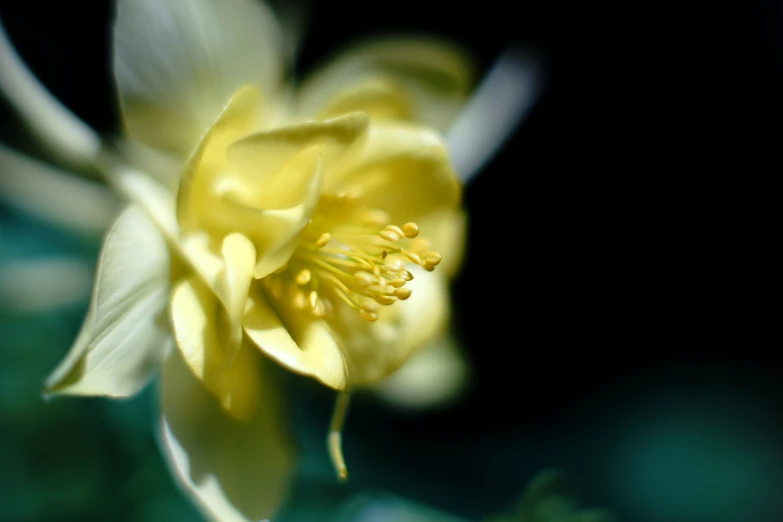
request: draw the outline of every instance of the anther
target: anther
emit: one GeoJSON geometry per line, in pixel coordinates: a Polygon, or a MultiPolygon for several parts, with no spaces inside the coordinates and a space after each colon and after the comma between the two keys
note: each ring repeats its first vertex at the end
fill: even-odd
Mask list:
{"type": "Polygon", "coordinates": [[[354,273],[354,278],[359,285],[364,286],[368,286],[376,282],[376,278],[371,274],[367,272],[363,271],[358,271],[354,273]]]}
{"type": "Polygon", "coordinates": [[[331,239],[331,235],[327,232],[326,232],[322,234],[316,242],[316,247],[321,248],[327,245],[331,239]]]}
{"type": "Polygon", "coordinates": [[[383,265],[386,269],[392,272],[399,272],[404,270],[404,263],[399,258],[395,258],[390,260],[387,259],[386,263],[383,265]]]}
{"type": "Polygon", "coordinates": [[[405,237],[411,239],[417,237],[419,233],[419,228],[417,224],[412,222],[404,224],[402,231],[403,230],[405,237]]]}
{"type": "Polygon", "coordinates": [[[310,305],[310,309],[314,312],[316,308],[318,303],[318,293],[315,291],[311,291],[308,297],[308,304],[310,305]]]}
{"type": "Polygon", "coordinates": [[[394,290],[394,294],[397,298],[401,300],[405,300],[409,298],[411,294],[411,290],[409,288],[401,287],[403,288],[398,288],[394,290]]]}
{"type": "Polygon", "coordinates": [[[420,256],[414,252],[406,252],[406,256],[413,262],[419,265],[422,265],[422,260],[420,256]]]}
{"type": "Polygon", "coordinates": [[[395,242],[401,239],[402,234],[397,234],[395,231],[387,229],[382,230],[379,234],[380,237],[388,241],[395,242]]]}
{"type": "Polygon", "coordinates": [[[399,275],[400,278],[406,281],[410,281],[414,279],[414,278],[411,272],[407,271],[404,271],[403,273],[399,275]]]}
{"type": "Polygon", "coordinates": [[[401,278],[398,278],[391,280],[390,283],[393,287],[398,288],[399,288],[405,285],[406,281],[406,280],[401,278]]]}
{"type": "Polygon", "coordinates": [[[294,294],[293,301],[293,305],[296,309],[301,310],[305,309],[306,305],[306,297],[304,292],[298,291],[294,294]]]}
{"type": "Polygon", "coordinates": [[[396,300],[394,297],[386,295],[381,294],[377,294],[373,296],[376,302],[377,302],[382,305],[389,305],[393,304],[396,300]]]}
{"type": "Polygon", "coordinates": [[[385,229],[393,232],[399,236],[402,237],[405,235],[403,230],[399,227],[395,225],[388,225],[385,229]]]}
{"type": "Polygon", "coordinates": [[[377,320],[378,319],[378,315],[377,314],[372,312],[368,312],[364,309],[360,309],[359,314],[362,318],[368,321],[373,322],[377,320]]]}
{"type": "Polygon", "coordinates": [[[442,260],[442,256],[437,252],[428,252],[424,257],[426,263],[436,267],[442,260]]]}
{"type": "Polygon", "coordinates": [[[297,275],[295,280],[298,285],[303,286],[310,282],[311,278],[311,272],[307,269],[302,269],[297,275]]]}

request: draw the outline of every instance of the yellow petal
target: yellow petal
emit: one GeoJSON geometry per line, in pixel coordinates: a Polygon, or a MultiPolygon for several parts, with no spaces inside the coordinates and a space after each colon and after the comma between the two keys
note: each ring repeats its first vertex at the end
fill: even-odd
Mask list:
{"type": "Polygon", "coordinates": [[[252,243],[242,234],[235,233],[228,236],[223,240],[222,250],[223,268],[219,274],[215,289],[226,310],[229,324],[227,325],[230,330],[230,343],[225,347],[229,364],[233,362],[242,340],[242,327],[241,323],[245,308],[256,262],[256,252],[252,243]]]}
{"type": "Polygon", "coordinates": [[[363,201],[371,208],[377,208],[388,212],[395,222],[415,221],[418,217],[455,207],[460,197],[460,187],[450,166],[446,150],[439,136],[430,130],[409,124],[386,124],[373,124],[370,130],[367,142],[355,157],[341,165],[326,181],[325,191],[356,190],[363,195],[363,201]]]}
{"type": "MultiPolygon", "coordinates": [[[[392,39],[373,43],[364,42],[353,50],[338,56],[323,68],[308,78],[301,90],[298,108],[301,115],[320,113],[354,86],[370,79],[396,82],[410,102],[412,119],[442,130],[446,129],[460,110],[469,91],[471,80],[471,68],[463,52],[443,42],[423,39],[392,39]]],[[[372,105],[368,106],[359,110],[372,110],[372,105]]]]}
{"type": "Polygon", "coordinates": [[[246,335],[267,355],[285,367],[295,372],[316,378],[324,384],[336,389],[344,389],[347,379],[344,359],[340,349],[328,325],[322,320],[307,317],[292,311],[286,314],[285,324],[262,295],[254,295],[246,312],[243,323],[246,335]]]}
{"type": "Polygon", "coordinates": [[[316,157],[320,156],[327,171],[334,160],[342,157],[349,148],[366,135],[369,121],[365,113],[353,113],[322,122],[308,122],[252,135],[233,143],[228,150],[229,159],[240,167],[245,177],[250,179],[257,194],[256,201],[261,208],[270,209],[288,208],[297,204],[302,200],[302,178],[316,157]]]}
{"type": "Polygon", "coordinates": [[[461,265],[464,256],[467,230],[467,215],[460,209],[450,209],[436,212],[417,218],[419,228],[430,243],[430,250],[438,252],[442,256],[442,260],[436,268],[439,273],[448,277],[453,277],[461,265]]]}
{"type": "Polygon", "coordinates": [[[440,334],[448,319],[448,298],[445,278],[436,272],[427,272],[417,267],[410,267],[415,279],[406,284],[412,291],[411,296],[405,301],[381,308],[377,322],[367,322],[351,309],[340,309],[336,316],[336,330],[343,338],[351,385],[357,385],[373,383],[389,375],[399,367],[419,348],[440,334]]]}
{"type": "Polygon", "coordinates": [[[230,325],[225,324],[224,312],[215,296],[199,278],[192,278],[182,282],[176,287],[172,296],[171,307],[172,324],[178,347],[189,368],[208,390],[215,394],[223,408],[237,418],[246,419],[253,415],[261,399],[258,370],[253,362],[253,348],[249,346],[241,346],[233,359],[229,359],[228,344],[231,334],[230,325]]]}
{"type": "Polygon", "coordinates": [[[411,409],[425,409],[443,406],[454,402],[466,389],[469,376],[469,368],[454,339],[448,336],[443,336],[419,349],[397,370],[388,377],[371,388],[378,396],[395,406],[411,409]]]}
{"type": "Polygon", "coordinates": [[[133,136],[151,146],[183,154],[189,154],[231,95],[243,85],[256,85],[269,98],[277,88],[282,74],[282,50],[279,29],[272,13],[264,3],[244,0],[216,2],[205,0],[120,0],[118,4],[114,44],[114,70],[126,125],[133,136]]]}
{"type": "Polygon", "coordinates": [[[411,118],[413,114],[412,101],[406,96],[402,87],[396,82],[388,78],[379,77],[365,79],[338,92],[319,113],[319,118],[327,119],[351,112],[360,111],[367,113],[373,121],[390,120],[403,120],[411,118]]]}
{"type": "Polygon", "coordinates": [[[295,462],[295,454],[287,428],[281,397],[264,366],[263,358],[253,350],[248,350],[250,359],[243,363],[259,371],[259,396],[263,399],[249,418],[240,420],[228,415],[216,399],[194,376],[177,351],[167,361],[162,374],[161,404],[162,414],[159,441],[172,472],[183,489],[209,519],[230,522],[256,521],[273,517],[284,499],[292,474],[295,462]]]}
{"type": "Polygon", "coordinates": [[[195,225],[195,211],[211,191],[215,177],[228,169],[226,154],[227,147],[234,141],[257,129],[257,116],[261,101],[259,90],[251,86],[244,86],[231,96],[217,118],[204,134],[189,160],[181,179],[177,196],[177,220],[185,230],[195,225]]]}
{"type": "Polygon", "coordinates": [[[108,234],[101,253],[89,311],[79,336],[65,359],[46,381],[45,394],[94,395],[125,397],[135,394],[146,384],[162,362],[170,335],[157,324],[157,319],[166,306],[169,278],[169,254],[163,237],[145,212],[133,205],[122,214],[108,234]]]}

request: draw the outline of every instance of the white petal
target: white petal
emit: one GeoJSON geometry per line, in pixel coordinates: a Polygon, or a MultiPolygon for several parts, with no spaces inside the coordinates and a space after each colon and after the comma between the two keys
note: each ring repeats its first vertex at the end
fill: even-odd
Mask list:
{"type": "Polygon", "coordinates": [[[89,311],[80,333],[66,358],[46,381],[45,394],[94,395],[125,397],[134,394],[144,386],[159,367],[165,354],[170,337],[157,323],[168,302],[169,260],[166,244],[153,222],[140,207],[131,206],[121,215],[107,236],[102,251],[89,311]]]}
{"type": "Polygon", "coordinates": [[[451,160],[455,171],[463,183],[467,183],[498,150],[535,104],[543,89],[544,79],[543,68],[539,57],[523,53],[516,49],[511,49],[502,56],[485,78],[459,117],[452,125],[447,135],[447,142],[451,160]]]}
{"type": "MultiPolygon", "coordinates": [[[[256,521],[273,515],[285,496],[294,463],[294,453],[285,428],[286,418],[279,402],[280,398],[268,380],[262,381],[263,390],[262,399],[256,412],[249,420],[242,421],[232,417],[221,408],[216,397],[207,391],[186,366],[179,353],[175,352],[165,364],[162,377],[162,411],[160,443],[170,467],[181,486],[210,519],[223,522],[235,522],[256,521]]],[[[263,363],[261,355],[256,354],[259,366],[263,363]]]]}
{"type": "Polygon", "coordinates": [[[131,134],[149,145],[188,154],[197,144],[201,135],[207,130],[231,95],[241,87],[248,84],[259,86],[265,94],[270,95],[278,86],[282,72],[282,49],[279,29],[272,13],[262,2],[247,0],[119,0],[115,30],[114,67],[125,119],[131,134]]]}
{"type": "Polygon", "coordinates": [[[81,260],[62,258],[49,258],[47,259],[6,262],[0,264],[0,309],[11,310],[18,312],[39,312],[83,302],[87,299],[92,279],[93,266],[81,260]]]}
{"type": "Polygon", "coordinates": [[[25,65],[12,47],[0,24],[0,89],[29,126],[41,139],[45,145],[68,160],[81,162],[95,160],[101,148],[100,139],[92,129],[74,115],[46,90],[25,65]]]}
{"type": "Polygon", "coordinates": [[[110,181],[117,190],[130,201],[145,209],[154,222],[165,235],[175,243],[179,233],[175,210],[176,204],[172,191],[162,184],[143,172],[124,166],[109,172],[110,181]]]}
{"type": "Polygon", "coordinates": [[[100,237],[110,226],[119,209],[117,199],[107,188],[18,153],[0,144],[0,197],[7,202],[39,218],[84,235],[100,237]]]}

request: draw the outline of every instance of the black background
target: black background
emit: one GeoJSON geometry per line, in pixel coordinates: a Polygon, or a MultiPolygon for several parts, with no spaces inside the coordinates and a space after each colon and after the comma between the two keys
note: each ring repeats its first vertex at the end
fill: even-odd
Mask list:
{"type": "MultiPolygon", "coordinates": [[[[721,4],[701,8],[651,3],[478,2],[445,4],[406,0],[384,3],[315,2],[296,70],[299,74],[359,37],[402,30],[437,34],[458,42],[475,54],[480,70],[486,70],[508,44],[516,44],[539,51],[546,62],[546,88],[537,105],[498,155],[464,192],[470,220],[468,255],[454,287],[456,326],[474,370],[473,391],[461,407],[413,419],[402,413],[375,419],[364,428],[352,417],[357,432],[376,436],[391,428],[403,441],[425,436],[446,442],[498,434],[569,432],[590,421],[572,413],[591,400],[593,412],[611,410],[613,403],[653,382],[679,382],[698,394],[702,383],[723,379],[731,385],[751,387],[779,407],[779,388],[766,384],[778,380],[780,336],[769,337],[780,298],[774,247],[780,236],[772,214],[778,199],[767,184],[779,176],[783,78],[783,3],[721,4]]],[[[119,128],[110,67],[111,2],[3,3],[0,13],[9,36],[40,79],[65,104],[100,132],[111,134],[119,128]]],[[[610,505],[604,490],[576,471],[589,500],[610,505]]],[[[510,498],[522,485],[513,483],[497,495],[510,498]]],[[[444,459],[432,458],[426,465],[443,466],[444,459]]]]}

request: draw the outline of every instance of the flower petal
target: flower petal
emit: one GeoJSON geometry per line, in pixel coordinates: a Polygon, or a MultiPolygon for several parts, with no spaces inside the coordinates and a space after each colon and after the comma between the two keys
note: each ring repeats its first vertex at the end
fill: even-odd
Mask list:
{"type": "Polygon", "coordinates": [[[240,87],[247,84],[256,85],[269,97],[278,86],[282,72],[282,42],[277,23],[272,13],[264,3],[246,0],[213,1],[207,0],[119,0],[115,30],[114,55],[114,69],[126,123],[132,135],[151,146],[186,154],[190,152],[232,94],[240,87]]]}
{"type": "Polygon", "coordinates": [[[40,218],[87,236],[100,237],[106,232],[120,209],[116,197],[105,187],[94,182],[88,181],[0,145],[0,198],[40,218]]]}
{"type": "Polygon", "coordinates": [[[246,364],[251,358],[249,352],[255,352],[252,346],[240,346],[234,355],[225,341],[231,337],[230,325],[224,319],[224,309],[206,284],[198,278],[192,278],[180,283],[173,292],[171,303],[172,324],[178,347],[191,371],[204,385],[210,391],[216,395],[224,409],[236,417],[242,419],[250,418],[258,406],[260,395],[257,370],[254,366],[246,364]]]}
{"type": "Polygon", "coordinates": [[[163,360],[170,335],[158,326],[157,319],[166,306],[169,280],[169,254],[164,240],[154,223],[141,208],[132,205],[122,214],[108,234],[103,247],[88,315],[80,333],[69,353],[57,369],[46,379],[45,394],[96,395],[124,397],[134,394],[146,384],[163,360]]]}
{"type": "Polygon", "coordinates": [[[411,118],[413,114],[412,102],[406,95],[402,87],[396,82],[390,79],[376,77],[364,80],[337,93],[319,113],[319,117],[325,119],[356,111],[361,111],[367,113],[373,121],[390,120],[403,120],[411,118]]]}
{"type": "Polygon", "coordinates": [[[444,336],[424,346],[410,357],[399,369],[373,387],[373,391],[389,403],[405,408],[418,409],[432,408],[453,402],[465,390],[468,378],[469,368],[454,339],[448,336],[444,336]]]}
{"type": "Polygon", "coordinates": [[[428,272],[414,265],[410,270],[415,278],[406,284],[412,291],[411,296],[405,301],[381,308],[378,321],[372,322],[365,321],[352,309],[338,307],[339,313],[335,314],[338,331],[343,335],[351,385],[371,384],[389,375],[404,363],[415,351],[434,338],[443,330],[448,318],[448,294],[445,278],[436,272],[428,272]]]}
{"type": "Polygon", "coordinates": [[[460,209],[449,209],[431,213],[416,220],[422,235],[430,242],[430,249],[442,255],[442,262],[436,267],[439,273],[448,277],[454,276],[461,265],[465,251],[467,220],[467,215],[460,209]]]}
{"type": "Polygon", "coordinates": [[[93,266],[81,259],[47,257],[42,259],[29,259],[0,262],[0,311],[12,310],[16,312],[28,312],[37,313],[49,311],[61,307],[84,303],[88,297],[93,275],[93,266]]]}
{"type": "MultiPolygon", "coordinates": [[[[317,114],[336,100],[346,96],[347,92],[368,79],[397,82],[412,107],[411,118],[444,131],[457,115],[468,93],[471,81],[471,68],[464,54],[457,49],[443,42],[423,39],[390,39],[369,44],[364,43],[347,53],[341,55],[307,79],[301,90],[298,110],[299,114],[317,114]]],[[[370,110],[369,104],[367,109],[358,107],[353,110],[370,110]]]]}
{"type": "Polygon", "coordinates": [[[159,442],[171,469],[181,486],[209,519],[231,522],[257,521],[274,515],[285,496],[295,462],[295,455],[286,428],[286,419],[280,403],[281,398],[263,367],[262,357],[253,350],[247,350],[249,359],[243,363],[258,372],[259,396],[263,398],[251,417],[241,420],[228,415],[216,399],[192,374],[177,351],[170,357],[163,368],[161,397],[162,415],[159,442]]]}
{"type": "Polygon", "coordinates": [[[316,378],[324,384],[336,389],[344,389],[347,380],[345,364],[342,353],[328,325],[322,320],[306,318],[300,313],[285,314],[285,325],[276,311],[272,309],[266,298],[259,292],[252,297],[243,321],[245,332],[250,339],[267,355],[285,367],[295,372],[316,378]]]}
{"type": "Polygon", "coordinates": [[[459,200],[461,189],[450,166],[446,149],[440,137],[431,130],[408,124],[396,123],[372,124],[365,146],[355,156],[343,164],[326,181],[325,191],[349,190],[361,192],[364,202],[370,207],[387,211],[395,222],[410,221],[437,211],[454,208],[459,200]]]}
{"type": "Polygon", "coordinates": [[[524,119],[535,104],[543,91],[545,80],[543,61],[540,56],[514,47],[504,52],[486,76],[457,119],[448,130],[447,140],[451,158],[460,180],[466,184],[500,148],[512,134],[514,130],[524,119]]]}
{"type": "Polygon", "coordinates": [[[251,241],[241,234],[236,233],[228,236],[223,240],[222,251],[224,266],[218,277],[216,288],[217,294],[224,306],[227,313],[230,332],[230,342],[227,347],[227,357],[229,364],[233,361],[242,339],[242,327],[241,323],[245,308],[256,262],[256,251],[251,241]]]}
{"type": "Polygon", "coordinates": [[[41,139],[43,143],[66,160],[82,163],[93,162],[99,155],[101,148],[101,139],[91,128],[72,113],[51,94],[35,77],[22,61],[9,42],[0,23],[0,89],[29,126],[41,139]]]}
{"type": "Polygon", "coordinates": [[[302,183],[297,181],[319,155],[327,171],[333,161],[342,157],[344,153],[366,135],[369,122],[367,115],[363,113],[352,113],[322,122],[308,122],[252,135],[235,142],[229,147],[228,154],[229,160],[238,165],[246,177],[252,179],[252,183],[258,194],[256,199],[260,208],[271,209],[288,208],[301,202],[302,183]]]}

